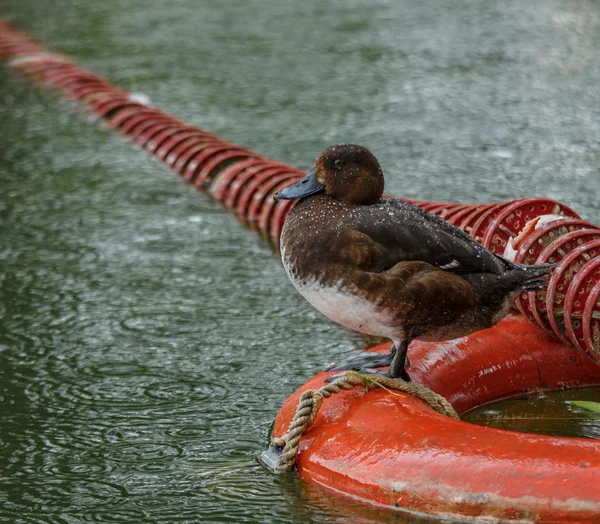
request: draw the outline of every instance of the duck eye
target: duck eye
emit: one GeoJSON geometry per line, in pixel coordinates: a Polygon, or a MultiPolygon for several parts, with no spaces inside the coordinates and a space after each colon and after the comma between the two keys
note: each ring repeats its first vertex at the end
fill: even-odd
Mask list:
{"type": "Polygon", "coordinates": [[[334,162],[334,166],[336,167],[340,167],[341,163],[342,162],[338,159],[337,158],[334,162]]]}

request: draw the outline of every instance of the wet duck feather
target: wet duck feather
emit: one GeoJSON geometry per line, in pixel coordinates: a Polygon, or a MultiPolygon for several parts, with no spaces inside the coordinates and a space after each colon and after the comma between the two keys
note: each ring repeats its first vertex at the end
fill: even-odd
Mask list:
{"type": "Polygon", "coordinates": [[[528,266],[517,265],[487,250],[461,230],[416,206],[396,200],[382,197],[384,184],[383,173],[375,156],[366,147],[344,144],[326,148],[305,178],[274,195],[278,199],[299,199],[286,218],[281,237],[281,251],[284,268],[295,287],[316,309],[334,321],[359,332],[390,338],[393,342],[391,353],[385,356],[365,354],[342,363],[332,369],[356,369],[364,372],[378,366],[390,365],[389,375],[408,380],[406,352],[411,339],[444,340],[461,336],[492,326],[507,314],[514,299],[521,291],[541,288],[553,266],[546,265],[528,266]]]}

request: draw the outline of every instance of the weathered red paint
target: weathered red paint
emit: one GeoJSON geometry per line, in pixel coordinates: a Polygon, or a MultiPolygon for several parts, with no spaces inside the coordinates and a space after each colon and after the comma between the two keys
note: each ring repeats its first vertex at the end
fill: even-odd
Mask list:
{"type": "Polygon", "coordinates": [[[468,205],[461,208],[456,209],[445,216],[444,219],[450,223],[454,225],[460,224],[464,218],[464,217],[473,212],[473,210],[481,206],[472,205],[468,205]]]}
{"type": "Polygon", "coordinates": [[[103,93],[108,93],[114,91],[111,89],[106,87],[99,83],[82,83],[81,85],[73,86],[65,88],[69,94],[66,98],[69,99],[73,99],[81,101],[85,101],[91,98],[92,100],[103,93]]]}
{"type": "Polygon", "coordinates": [[[70,89],[81,84],[107,85],[107,83],[101,79],[92,75],[82,73],[78,71],[74,71],[72,68],[61,72],[53,78],[52,82],[57,87],[65,89],[70,89]]]}
{"type": "MultiPolygon", "coordinates": [[[[435,413],[421,401],[407,395],[396,396],[377,388],[366,392],[360,388],[342,392],[325,400],[314,424],[302,438],[297,463],[299,476],[343,494],[389,507],[455,518],[505,519],[547,523],[600,522],[600,444],[592,440],[533,435],[488,428],[450,419],[435,413]]],[[[414,342],[411,346],[411,377],[446,397],[460,413],[499,399],[535,391],[598,384],[600,380],[600,365],[557,341],[521,317],[510,317],[494,327],[457,340],[441,343],[414,342]]],[[[301,391],[320,388],[329,373],[320,373],[303,386],[287,400],[276,419],[273,434],[282,437],[292,419],[301,391]]],[[[388,343],[373,350],[389,351],[388,343]]]]}
{"type": "MultiPolygon", "coordinates": [[[[558,263],[574,249],[594,240],[600,240],[600,231],[597,229],[590,229],[586,228],[569,232],[556,239],[552,242],[540,253],[535,262],[538,263],[558,263]]],[[[547,302],[548,298],[548,289],[544,289],[534,292],[527,293],[527,302],[523,301],[526,310],[530,312],[539,326],[552,333],[553,331],[548,318],[547,302]]]]}
{"type": "Polygon", "coordinates": [[[107,97],[91,102],[91,106],[94,112],[98,117],[105,118],[111,113],[122,110],[126,108],[130,108],[138,110],[145,108],[144,105],[129,101],[126,97],[116,96],[114,97],[107,97]]]}
{"type": "Polygon", "coordinates": [[[449,203],[431,202],[424,202],[426,203],[422,203],[419,207],[420,207],[428,211],[428,212],[435,213],[435,210],[439,210],[443,209],[449,205],[453,205],[449,203]]]}
{"type": "Polygon", "coordinates": [[[244,167],[244,169],[236,170],[235,174],[229,178],[227,185],[223,190],[223,194],[221,201],[227,208],[232,209],[234,208],[239,194],[247,181],[252,179],[255,174],[271,169],[277,169],[273,163],[262,160],[256,164],[244,167]]]}
{"type": "Polygon", "coordinates": [[[209,136],[191,135],[180,141],[173,147],[171,152],[166,157],[166,163],[176,171],[182,173],[185,166],[191,157],[197,152],[212,144],[213,145],[219,143],[217,139],[209,136]]]}
{"type": "MultiPolygon", "coordinates": [[[[517,251],[514,257],[514,262],[525,264],[533,264],[542,262],[539,258],[543,250],[560,237],[578,230],[593,229],[599,231],[596,226],[584,220],[576,218],[565,218],[556,220],[544,224],[537,228],[529,232],[517,243],[513,242],[513,248],[517,251]]],[[[535,301],[531,302],[527,293],[516,299],[516,307],[524,314],[530,317],[534,315],[535,307],[533,310],[530,306],[535,305],[535,301]]],[[[546,323],[541,322],[541,326],[544,327],[546,323]]]]}
{"type": "Polygon", "coordinates": [[[447,221],[454,215],[458,212],[471,209],[474,207],[470,204],[459,203],[457,204],[453,204],[449,205],[445,208],[435,213],[442,218],[447,221]]]}
{"type": "MultiPolygon", "coordinates": [[[[181,174],[185,180],[192,182],[195,178],[195,174],[196,169],[199,165],[198,156],[205,151],[209,153],[232,146],[218,139],[207,138],[203,139],[197,138],[192,145],[188,145],[180,155],[173,165],[174,170],[181,174]]],[[[177,150],[181,149],[178,146],[177,150]]]]}

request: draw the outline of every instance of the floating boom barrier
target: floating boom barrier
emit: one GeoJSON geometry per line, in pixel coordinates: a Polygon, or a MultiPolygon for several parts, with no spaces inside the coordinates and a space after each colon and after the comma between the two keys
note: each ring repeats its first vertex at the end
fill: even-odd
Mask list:
{"type": "MultiPolygon", "coordinates": [[[[128,92],[85,70],[62,55],[49,52],[25,34],[0,19],[0,59],[7,60],[8,66],[42,88],[58,91],[62,98],[82,102],[82,109],[95,115],[116,132],[129,139],[203,192],[207,193],[237,214],[238,218],[268,241],[275,251],[279,251],[279,238],[286,214],[293,205],[292,201],[273,202],[273,194],[304,176],[304,172],[286,164],[265,158],[254,152],[187,124],[155,107],[140,102],[128,92]]],[[[514,252],[514,260],[524,263],[550,262],[559,264],[546,290],[525,294],[517,300],[517,307],[528,319],[566,343],[600,361],[600,292],[599,227],[582,219],[575,211],[560,202],[543,198],[527,198],[491,204],[463,204],[405,200],[443,218],[467,232],[486,247],[499,254],[505,254],[508,245],[514,252]]]]}
{"type": "MultiPolygon", "coordinates": [[[[528,435],[476,426],[441,416],[414,397],[378,390],[355,390],[328,400],[301,441],[296,463],[298,474],[330,489],[373,503],[412,512],[469,520],[533,522],[600,522],[600,447],[596,441],[528,435]]],[[[460,414],[489,402],[533,391],[600,384],[600,229],[560,202],[542,198],[528,198],[505,202],[475,205],[406,200],[465,230],[487,248],[521,263],[557,263],[547,289],[521,295],[515,304],[522,315],[510,317],[493,328],[457,340],[435,344],[415,341],[411,347],[412,374],[414,379],[447,398],[460,414]]],[[[56,92],[61,98],[80,102],[83,109],[163,163],[181,177],[234,212],[243,223],[260,234],[277,252],[279,248],[279,237],[292,201],[273,201],[273,194],[304,176],[304,171],[270,159],[185,123],[87,71],[64,56],[50,51],[0,18],[0,60],[39,87],[56,92]]],[[[322,383],[327,374],[320,373],[290,397],[278,415],[272,434],[284,436],[301,392],[322,383]]],[[[387,345],[372,350],[389,351],[387,345]]]]}

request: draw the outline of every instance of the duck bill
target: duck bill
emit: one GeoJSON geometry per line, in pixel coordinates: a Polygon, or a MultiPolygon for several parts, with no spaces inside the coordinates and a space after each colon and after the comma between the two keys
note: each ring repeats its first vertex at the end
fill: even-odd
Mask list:
{"type": "Polygon", "coordinates": [[[276,200],[289,199],[296,199],[306,197],[313,194],[318,193],[324,190],[325,186],[318,181],[316,177],[316,168],[312,168],[307,174],[307,175],[297,182],[276,193],[273,198],[276,200]]]}

